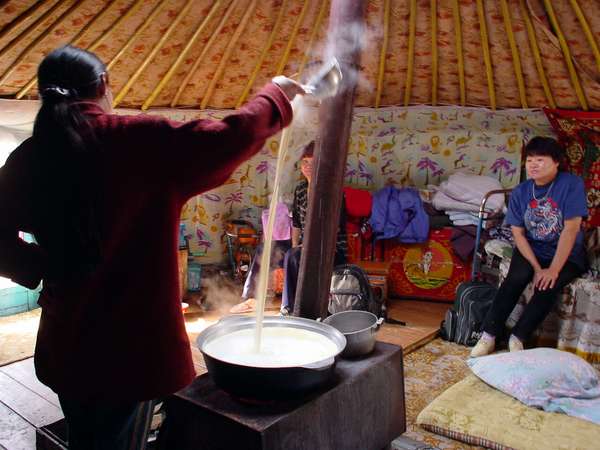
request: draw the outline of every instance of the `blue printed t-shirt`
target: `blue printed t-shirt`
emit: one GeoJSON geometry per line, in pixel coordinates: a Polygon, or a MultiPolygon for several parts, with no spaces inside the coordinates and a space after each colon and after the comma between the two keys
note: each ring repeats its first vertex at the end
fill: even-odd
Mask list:
{"type": "MultiPolygon", "coordinates": [[[[577,217],[588,217],[586,198],[583,180],[579,177],[565,172],[559,172],[554,181],[543,186],[536,186],[533,180],[528,180],[518,185],[512,192],[506,217],[506,222],[510,225],[525,228],[527,239],[539,261],[550,262],[554,257],[565,220],[577,217]]],[[[585,253],[583,239],[583,233],[580,229],[568,260],[584,269],[585,265],[585,253]]]]}

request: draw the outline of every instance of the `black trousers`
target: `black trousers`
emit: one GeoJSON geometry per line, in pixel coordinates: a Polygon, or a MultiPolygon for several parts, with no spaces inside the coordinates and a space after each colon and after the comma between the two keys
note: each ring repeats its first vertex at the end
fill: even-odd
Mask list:
{"type": "MultiPolygon", "coordinates": [[[[242,292],[242,297],[244,300],[255,296],[259,274],[262,267],[260,267],[263,248],[262,242],[257,248],[250,267],[242,292]]],[[[273,241],[273,247],[270,262],[270,270],[283,267],[285,254],[291,247],[291,240],[284,240],[280,241],[273,241]]]]}
{"type": "MultiPolygon", "coordinates": [[[[502,336],[505,330],[505,323],[518,301],[520,296],[528,284],[534,278],[534,269],[519,251],[515,248],[507,276],[498,291],[491,307],[484,321],[483,330],[493,336],[502,336]]],[[[511,333],[522,341],[526,341],[540,324],[552,309],[564,287],[574,279],[581,275],[582,271],[575,263],[567,261],[560,272],[553,288],[544,290],[535,289],[532,297],[511,333]]],[[[539,261],[543,269],[549,267],[551,261],[539,261]]]]}
{"type": "Polygon", "coordinates": [[[153,412],[154,401],[132,402],[117,404],[102,402],[83,402],[66,398],[59,395],[59,399],[68,428],[68,450],[145,450],[153,412]]]}
{"type": "MultiPolygon", "coordinates": [[[[292,312],[294,308],[301,255],[302,246],[298,246],[290,249],[286,252],[284,260],[284,268],[285,272],[284,285],[282,299],[282,307],[286,307],[292,312]]],[[[345,255],[341,251],[336,251],[334,258],[334,266],[345,264],[347,260],[345,255]]]]}

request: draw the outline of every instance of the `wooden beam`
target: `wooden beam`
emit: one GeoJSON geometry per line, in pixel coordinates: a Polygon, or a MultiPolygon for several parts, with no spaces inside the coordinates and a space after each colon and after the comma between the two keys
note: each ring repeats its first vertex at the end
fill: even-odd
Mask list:
{"type": "Polygon", "coordinates": [[[543,0],[546,11],[551,24],[554,29],[559,41],[559,42],[568,71],[579,102],[583,110],[588,110],[589,108],[585,95],[579,81],[579,79],[573,63],[571,54],[566,41],[556,17],[550,0],[543,0]]]}
{"type": "Polygon", "coordinates": [[[149,15],[140,26],[139,26],[113,58],[108,62],[107,69],[109,72],[119,59],[120,57],[124,55],[133,43],[144,31],[153,21],[155,17],[159,14],[166,2],[166,0],[160,0],[160,2],[155,5],[153,9],[149,15]]]}
{"type": "MultiPolygon", "coordinates": [[[[46,18],[50,15],[49,11],[54,12],[57,6],[61,6],[70,2],[72,4],[64,11],[59,15],[47,29],[42,32],[21,51],[16,58],[6,70],[0,78],[0,85],[4,84],[7,80],[14,72],[18,66],[29,54],[37,45],[42,40],[53,31],[58,24],[62,21],[62,19],[75,10],[79,3],[80,2],[71,0],[68,2],[59,2],[56,4],[48,11],[42,17],[46,18]]],[[[20,43],[26,35],[22,34],[16,43],[20,43]]],[[[5,47],[0,54],[1,58],[8,47],[5,47]]]]}
{"type": "Polygon", "coordinates": [[[482,47],[484,62],[486,69],[486,74],[491,110],[496,110],[496,100],[492,65],[489,47],[489,42],[487,28],[486,17],[484,7],[482,0],[477,0],[477,9],[480,28],[481,45],[482,47]]]}
{"type": "Polygon", "coordinates": [[[332,0],[328,35],[335,55],[339,61],[344,74],[341,90],[335,97],[323,100],[319,109],[319,143],[315,156],[315,162],[309,195],[308,207],[302,249],[294,314],[309,318],[326,317],[327,307],[342,198],[342,190],[353,111],[353,101],[358,77],[351,72],[357,71],[360,65],[360,33],[348,33],[349,28],[364,27],[366,0],[332,0]]]}
{"type": "MultiPolygon", "coordinates": [[[[44,1],[37,0],[10,22],[4,25],[0,31],[0,40],[10,33],[27,20],[36,14],[40,8],[44,5],[44,1]]],[[[18,33],[16,33],[12,40],[7,44],[9,45],[22,34],[29,30],[29,27],[28,27],[18,33]]]]}
{"type": "Polygon", "coordinates": [[[389,28],[390,10],[390,6],[391,0],[385,0],[384,5],[383,41],[380,52],[379,67],[377,82],[377,86],[375,102],[375,107],[379,108],[383,88],[383,84],[385,71],[385,65],[388,45],[389,39],[389,28]]]}
{"type": "Polygon", "coordinates": [[[597,43],[593,35],[593,33],[577,1],[578,0],[570,0],[571,5],[582,27],[587,40],[592,50],[596,63],[598,71],[600,71],[600,51],[597,43]]]}
{"type": "Polygon", "coordinates": [[[535,31],[532,21],[529,15],[529,10],[525,3],[526,0],[520,0],[520,6],[521,14],[525,21],[530,47],[533,54],[536,67],[548,104],[552,108],[556,108],[556,104],[553,98],[553,95],[544,70],[540,52],[536,38],[535,31]]]}
{"type": "MultiPolygon", "coordinates": [[[[61,6],[62,0],[58,0],[48,9],[42,14],[32,23],[28,27],[22,31],[17,35],[6,45],[0,50],[0,59],[17,45],[21,43],[28,35],[31,32],[39,25],[42,23],[51,15],[61,6]]],[[[26,20],[36,12],[32,12],[28,16],[23,18],[23,20],[26,20]]],[[[37,4],[40,6],[46,2],[41,1],[37,4]]],[[[41,34],[45,34],[43,30],[41,34]]]]}
{"type": "MultiPolygon", "coordinates": [[[[86,24],[69,42],[71,45],[77,46],[80,39],[106,12],[117,0],[110,0],[109,2],[105,3],[97,15],[86,24]]],[[[30,90],[37,82],[37,75],[29,80],[24,87],[20,89],[17,93],[15,97],[16,99],[20,99],[26,95],[30,90]]]]}
{"type": "Polygon", "coordinates": [[[257,0],[252,0],[252,2],[248,7],[245,12],[240,23],[237,27],[227,46],[216,70],[210,82],[206,92],[201,101],[200,107],[205,110],[214,92],[217,83],[220,79],[231,54],[236,45],[256,7],[257,0]]]}
{"type": "Polygon", "coordinates": [[[196,72],[199,65],[203,60],[214,42],[218,37],[221,31],[234,9],[239,0],[232,0],[213,33],[190,69],[184,78],[170,104],[171,107],[176,107],[183,92],[187,86],[191,78],[196,72]]]}
{"type": "Polygon", "coordinates": [[[146,110],[151,106],[153,102],[160,93],[164,87],[170,80],[186,57],[191,48],[193,47],[201,33],[203,32],[207,25],[214,16],[219,7],[221,6],[222,0],[216,0],[208,13],[189,40],[184,48],[175,61],[143,104],[141,108],[142,110],[146,110]]]}
{"type": "Polygon", "coordinates": [[[88,50],[94,52],[108,37],[121,23],[125,21],[135,13],[139,8],[144,0],[136,0],[128,9],[125,13],[119,16],[116,21],[111,24],[98,38],[89,45],[88,50]]]}
{"type": "Polygon", "coordinates": [[[518,89],[522,108],[528,108],[527,104],[526,91],[521,65],[519,52],[517,48],[515,39],[512,27],[512,23],[509,8],[506,0],[500,0],[502,14],[512,56],[514,72],[517,80],[518,89]]]}
{"type": "Polygon", "coordinates": [[[460,94],[460,102],[463,107],[466,103],[465,75],[464,73],[464,61],[462,41],[462,35],[460,11],[458,0],[453,0],[452,5],[455,30],[456,51],[458,63],[459,84],[460,94]]]}
{"type": "Polygon", "coordinates": [[[169,26],[165,33],[161,37],[157,44],[155,44],[150,53],[136,70],[117,94],[113,101],[113,107],[117,107],[129,91],[130,89],[166,42],[168,41],[175,28],[187,14],[193,4],[193,0],[188,0],[185,5],[180,11],[174,20],[169,26]]]}
{"type": "Polygon", "coordinates": [[[431,72],[432,80],[432,98],[431,102],[433,106],[437,105],[438,77],[438,57],[437,34],[437,0],[430,0],[431,32],[431,42],[432,64],[431,72]]]}
{"type": "Polygon", "coordinates": [[[311,53],[313,45],[319,30],[324,17],[327,10],[328,0],[322,0],[320,9],[316,20],[310,34],[309,40],[306,47],[306,50],[300,63],[298,70],[298,74],[297,78],[300,79],[311,53]]]}
{"type": "Polygon", "coordinates": [[[407,55],[408,60],[407,65],[407,73],[405,85],[404,100],[404,106],[408,106],[410,101],[412,86],[414,66],[414,49],[415,43],[416,21],[416,0],[410,0],[409,32],[409,37],[407,55]]]}
{"type": "Polygon", "coordinates": [[[277,16],[267,40],[263,47],[262,51],[248,80],[235,106],[236,110],[244,103],[252,88],[259,72],[265,59],[273,44],[275,37],[279,30],[287,5],[287,0],[283,0],[280,6],[277,16]]]}
{"type": "Polygon", "coordinates": [[[301,11],[295,23],[291,34],[285,49],[279,62],[275,74],[281,76],[289,58],[289,54],[297,36],[298,31],[303,21],[310,2],[309,0],[305,0],[301,11]]]}

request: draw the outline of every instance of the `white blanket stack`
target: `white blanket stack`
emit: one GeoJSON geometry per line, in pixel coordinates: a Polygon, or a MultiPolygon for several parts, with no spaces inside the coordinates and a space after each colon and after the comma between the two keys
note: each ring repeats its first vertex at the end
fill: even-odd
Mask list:
{"type": "MultiPolygon", "coordinates": [[[[448,180],[441,183],[433,198],[432,204],[436,209],[445,211],[455,225],[477,225],[478,221],[478,213],[482,200],[487,192],[503,188],[497,179],[491,177],[459,172],[451,175],[448,180]]],[[[504,194],[497,194],[490,197],[486,204],[486,212],[496,212],[504,208],[504,194]]]]}

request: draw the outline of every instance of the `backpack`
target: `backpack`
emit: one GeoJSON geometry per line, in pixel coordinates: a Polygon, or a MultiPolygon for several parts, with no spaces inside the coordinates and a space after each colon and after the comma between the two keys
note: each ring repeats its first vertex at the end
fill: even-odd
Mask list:
{"type": "Polygon", "coordinates": [[[384,317],[384,309],[383,300],[380,296],[375,294],[369,283],[369,279],[363,269],[356,265],[350,264],[343,264],[335,267],[332,274],[328,307],[329,314],[350,310],[361,310],[370,312],[374,314],[378,317],[384,317]]]}
{"type": "Polygon", "coordinates": [[[491,306],[497,292],[497,288],[485,282],[479,281],[468,281],[460,284],[457,289],[456,298],[453,307],[448,310],[444,320],[441,324],[440,335],[443,339],[467,346],[475,345],[482,333],[483,322],[488,311],[491,306]]]}

